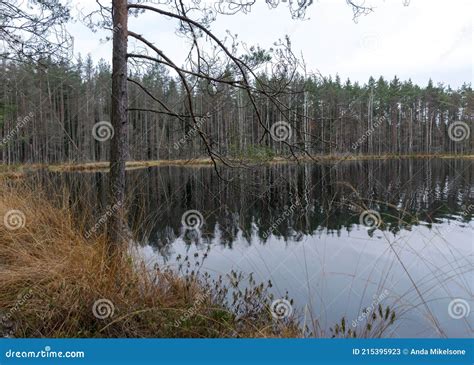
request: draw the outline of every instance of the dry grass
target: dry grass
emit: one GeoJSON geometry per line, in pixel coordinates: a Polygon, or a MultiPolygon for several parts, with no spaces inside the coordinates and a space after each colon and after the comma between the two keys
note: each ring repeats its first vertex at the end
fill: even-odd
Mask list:
{"type": "Polygon", "coordinates": [[[275,325],[267,307],[247,309],[237,317],[236,311],[224,300],[226,289],[214,283],[206,284],[196,276],[184,278],[168,271],[150,270],[123,249],[113,257],[107,257],[105,240],[101,237],[85,239],[81,224],[74,220],[65,197],[54,204],[47,200],[39,189],[34,189],[19,181],[7,183],[0,181],[0,219],[13,209],[21,211],[26,219],[24,227],[13,230],[0,223],[0,330],[3,334],[18,337],[294,337],[299,335],[296,326],[293,322],[275,325]],[[114,315],[104,319],[96,319],[91,308],[98,299],[109,299],[114,305],[114,315]]]}

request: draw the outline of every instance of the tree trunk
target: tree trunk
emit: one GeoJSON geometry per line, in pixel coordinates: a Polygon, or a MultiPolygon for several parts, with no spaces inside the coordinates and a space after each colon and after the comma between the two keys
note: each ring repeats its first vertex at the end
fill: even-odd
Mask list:
{"type": "Polygon", "coordinates": [[[111,121],[114,130],[114,134],[111,140],[110,149],[109,204],[109,209],[113,209],[113,213],[110,216],[107,223],[107,236],[111,251],[125,239],[125,229],[126,225],[124,200],[125,198],[125,162],[128,156],[128,123],[127,106],[128,102],[127,83],[127,23],[128,17],[127,0],[112,0],[113,32],[112,88],[111,121]]]}

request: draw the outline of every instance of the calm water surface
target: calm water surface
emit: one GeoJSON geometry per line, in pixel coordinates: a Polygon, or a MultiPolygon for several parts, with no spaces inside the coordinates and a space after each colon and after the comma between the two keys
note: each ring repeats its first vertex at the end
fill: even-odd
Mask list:
{"type": "MultiPolygon", "coordinates": [[[[139,232],[140,250],[149,263],[177,267],[177,255],[192,257],[208,254],[201,269],[213,276],[224,275],[234,270],[253,275],[259,281],[272,281],[275,297],[282,297],[287,293],[294,301],[295,314],[302,318],[310,310],[326,336],[330,336],[330,328],[344,316],[349,325],[377,298],[383,297],[382,304],[395,308],[398,319],[384,335],[392,337],[472,337],[474,326],[474,302],[473,219],[474,207],[473,162],[468,160],[393,160],[386,161],[346,162],[338,164],[290,164],[268,165],[257,168],[220,170],[220,179],[212,167],[163,167],[128,171],[130,225],[139,232]],[[202,228],[195,230],[186,229],[182,222],[183,213],[196,209],[203,217],[202,228]]],[[[94,207],[97,216],[104,212],[107,182],[107,173],[70,173],[53,175],[58,184],[66,184],[80,204],[77,209],[89,209],[91,202],[101,202],[94,207]]],[[[356,326],[365,326],[363,321],[356,326]]]]}

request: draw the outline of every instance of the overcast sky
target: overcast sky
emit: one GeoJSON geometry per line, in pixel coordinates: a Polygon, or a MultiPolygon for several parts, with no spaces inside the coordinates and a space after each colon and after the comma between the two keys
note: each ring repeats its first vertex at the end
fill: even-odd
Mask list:
{"type": "MultiPolygon", "coordinates": [[[[270,10],[263,0],[258,0],[249,15],[241,13],[231,16],[219,15],[211,28],[217,36],[224,37],[226,30],[239,34],[239,39],[249,44],[257,44],[264,48],[270,48],[274,41],[288,34],[292,40],[293,48],[296,53],[302,52],[309,69],[328,75],[339,74],[343,80],[347,78],[365,83],[371,74],[377,78],[380,74],[389,79],[396,75],[403,80],[410,78],[417,84],[425,85],[430,77],[435,83],[440,82],[456,87],[465,82],[472,82],[473,46],[472,26],[473,0],[365,0],[376,9],[373,13],[359,18],[356,24],[352,19],[352,11],[345,0],[316,0],[307,13],[307,20],[292,20],[286,4],[282,3],[278,8],[270,10]]],[[[175,35],[176,22],[153,14],[145,14],[130,20],[129,28],[153,41],[156,45],[180,64],[185,54],[184,40],[175,35]]],[[[68,27],[74,38],[74,51],[83,55],[90,53],[95,61],[103,58],[110,62],[111,43],[99,43],[109,33],[105,32],[93,33],[79,22],[68,27]]],[[[86,11],[94,9],[95,0],[81,0],[76,6],[86,11]]]]}

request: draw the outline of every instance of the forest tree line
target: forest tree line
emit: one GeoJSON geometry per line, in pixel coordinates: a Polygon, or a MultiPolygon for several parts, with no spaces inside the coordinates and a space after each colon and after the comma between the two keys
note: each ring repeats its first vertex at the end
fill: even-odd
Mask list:
{"type": "MultiPolygon", "coordinates": [[[[457,89],[441,84],[434,85],[432,81],[422,87],[395,77],[391,80],[370,78],[364,85],[349,80],[343,81],[338,77],[297,76],[288,81],[293,92],[277,96],[290,108],[281,111],[264,96],[255,100],[268,130],[275,122],[286,121],[291,130],[287,141],[278,141],[259,126],[259,122],[244,90],[227,85],[194,79],[192,96],[195,109],[200,116],[198,125],[194,127],[173,115],[158,110],[156,101],[141,88],[140,83],[154,96],[175,110],[181,110],[183,115],[187,114],[186,94],[178,79],[173,77],[163,65],[143,65],[129,73],[140,84],[129,82],[130,160],[149,160],[206,157],[206,147],[193,128],[200,128],[208,137],[212,145],[223,157],[291,156],[287,142],[312,155],[369,154],[471,153],[474,145],[472,130],[474,111],[474,99],[471,85],[466,83],[457,89]],[[453,131],[449,126],[461,122],[461,130],[453,131]]],[[[109,143],[107,133],[103,139],[97,135],[102,123],[110,121],[111,103],[111,68],[103,59],[96,64],[88,57],[68,64],[49,63],[47,67],[24,63],[5,61],[0,65],[2,84],[0,92],[0,160],[4,163],[49,163],[105,161],[109,159],[109,143]]],[[[283,82],[262,73],[261,80],[270,85],[283,82]]]]}

